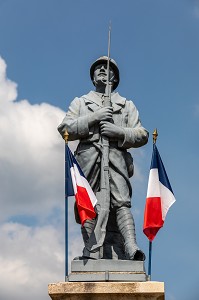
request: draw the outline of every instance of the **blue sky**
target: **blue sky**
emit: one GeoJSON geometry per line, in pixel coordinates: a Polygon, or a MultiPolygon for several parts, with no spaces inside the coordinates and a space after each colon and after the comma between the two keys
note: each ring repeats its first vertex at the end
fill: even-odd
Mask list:
{"type": "MultiPolygon", "coordinates": [[[[159,133],[157,145],[169,177],[177,201],[168,213],[164,227],[158,234],[153,245],[152,279],[165,282],[167,300],[195,300],[199,297],[197,289],[199,283],[197,254],[199,245],[197,225],[198,209],[198,192],[199,164],[198,160],[199,88],[199,0],[125,0],[121,1],[61,0],[0,0],[0,134],[1,138],[0,157],[0,202],[1,206],[0,219],[0,269],[4,271],[0,276],[0,295],[3,300],[18,299],[23,300],[27,298],[26,289],[31,291],[30,300],[35,299],[48,300],[47,283],[51,282],[62,281],[64,276],[64,245],[63,241],[64,229],[64,145],[56,129],[73,98],[84,94],[93,88],[89,75],[90,64],[98,57],[107,53],[108,26],[111,19],[112,29],[111,55],[119,65],[121,80],[118,90],[120,94],[134,101],[139,111],[142,122],[151,134],[156,126],[159,133]]],[[[152,138],[144,148],[133,150],[136,168],[136,173],[132,182],[134,191],[133,202],[139,245],[148,256],[148,242],[142,231],[143,214],[152,149],[152,138]]],[[[79,226],[74,223],[71,199],[70,210],[70,258],[80,253],[79,246],[81,239],[79,226]]]]}

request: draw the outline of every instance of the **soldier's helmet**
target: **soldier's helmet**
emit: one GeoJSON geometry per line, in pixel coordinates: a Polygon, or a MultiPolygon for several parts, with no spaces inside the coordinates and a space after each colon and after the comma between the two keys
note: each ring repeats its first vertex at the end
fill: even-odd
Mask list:
{"type": "MultiPolygon", "coordinates": [[[[99,57],[91,66],[90,71],[90,76],[93,83],[93,79],[94,71],[96,66],[101,64],[103,63],[107,64],[108,58],[107,56],[101,56],[103,57],[99,57]]],[[[119,74],[119,70],[117,64],[114,60],[110,58],[110,66],[113,70],[117,79],[117,82],[114,82],[113,86],[113,90],[115,90],[119,84],[120,78],[119,74]]]]}

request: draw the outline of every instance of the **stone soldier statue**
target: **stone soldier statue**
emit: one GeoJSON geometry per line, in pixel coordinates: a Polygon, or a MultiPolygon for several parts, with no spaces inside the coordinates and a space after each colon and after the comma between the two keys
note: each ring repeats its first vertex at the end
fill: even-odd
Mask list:
{"type": "Polygon", "coordinates": [[[58,128],[59,132],[63,136],[66,129],[69,134],[69,141],[80,140],[75,153],[78,162],[89,182],[95,194],[99,195],[101,176],[103,171],[101,166],[103,149],[102,139],[103,135],[109,138],[109,173],[110,203],[108,203],[108,219],[102,217],[102,222],[106,232],[104,237],[99,237],[97,233],[93,234],[97,226],[98,218],[102,212],[100,209],[100,200],[98,209],[96,206],[98,217],[92,220],[87,220],[82,228],[82,234],[85,246],[82,258],[91,258],[96,259],[105,258],[139,260],[145,260],[145,255],[138,247],[136,241],[134,220],[130,209],[131,205],[132,188],[129,179],[133,174],[133,159],[131,155],[127,150],[130,148],[137,148],[146,144],[148,140],[148,133],[145,128],[141,125],[138,112],[133,102],[121,96],[115,90],[120,82],[119,70],[116,62],[112,59],[109,60],[109,83],[111,87],[111,106],[104,107],[105,90],[107,85],[107,63],[108,57],[104,56],[96,60],[92,65],[90,69],[90,77],[95,87],[95,91],[91,91],[86,95],[80,97],[76,97],[71,103],[64,119],[58,128]]]}

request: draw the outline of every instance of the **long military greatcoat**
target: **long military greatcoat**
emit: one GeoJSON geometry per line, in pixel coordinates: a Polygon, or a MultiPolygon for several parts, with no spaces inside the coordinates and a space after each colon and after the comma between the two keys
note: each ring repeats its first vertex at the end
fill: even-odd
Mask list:
{"type": "MultiPolygon", "coordinates": [[[[123,128],[125,135],[124,139],[120,141],[117,137],[110,139],[109,165],[110,175],[111,207],[114,208],[124,206],[130,207],[132,191],[129,179],[133,174],[133,163],[131,155],[127,151],[127,149],[140,147],[148,142],[148,133],[145,128],[143,128],[139,119],[139,114],[133,102],[121,96],[117,92],[111,94],[111,99],[113,110],[113,118],[114,124],[123,128]]],[[[89,128],[88,122],[89,118],[89,115],[103,107],[103,100],[102,94],[92,91],[87,94],[79,98],[76,97],[71,103],[64,119],[58,128],[58,129],[62,137],[66,129],[69,134],[69,141],[78,140],[80,141],[75,154],[78,162],[95,193],[100,189],[100,166],[102,145],[101,144],[100,127],[98,123],[89,128]]]]}

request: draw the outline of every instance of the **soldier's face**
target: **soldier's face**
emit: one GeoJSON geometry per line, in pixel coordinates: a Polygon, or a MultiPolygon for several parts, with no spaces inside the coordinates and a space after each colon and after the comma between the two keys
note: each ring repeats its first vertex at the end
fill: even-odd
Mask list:
{"type": "MultiPolygon", "coordinates": [[[[107,68],[107,64],[101,64],[97,65],[94,71],[94,73],[93,77],[95,85],[106,85],[107,81],[107,73],[108,75],[107,68]]],[[[109,78],[110,82],[114,82],[116,79],[115,74],[112,68],[110,66],[109,74],[109,78]]]]}

